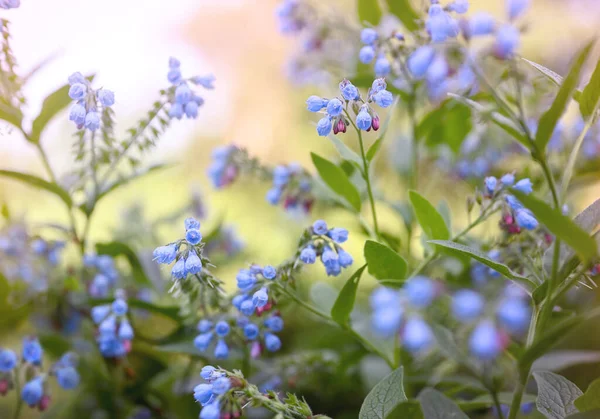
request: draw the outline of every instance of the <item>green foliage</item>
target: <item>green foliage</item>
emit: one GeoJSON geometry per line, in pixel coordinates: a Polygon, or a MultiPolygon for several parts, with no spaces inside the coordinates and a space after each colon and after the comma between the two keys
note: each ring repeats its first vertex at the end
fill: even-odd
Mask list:
{"type": "Polygon", "coordinates": [[[50,192],[60,198],[68,207],[72,207],[73,203],[69,193],[55,183],[52,183],[45,180],[34,175],[18,172],[6,170],[0,170],[0,175],[11,179],[18,180],[36,188],[50,192]]]}
{"type": "Polygon", "coordinates": [[[400,367],[381,380],[369,393],[365,399],[360,410],[359,419],[384,419],[399,405],[407,400],[403,386],[403,368],[400,367]]]}
{"type": "Polygon", "coordinates": [[[371,240],[366,240],[364,247],[364,253],[365,259],[368,265],[368,272],[377,279],[384,280],[389,280],[400,281],[406,279],[407,265],[406,261],[399,255],[389,247],[371,240]]]}
{"type": "Polygon", "coordinates": [[[420,393],[418,397],[424,415],[424,419],[468,419],[467,415],[461,411],[459,407],[450,399],[435,389],[427,388],[420,393]]]}
{"type": "Polygon", "coordinates": [[[411,190],[409,193],[409,197],[417,219],[421,227],[428,238],[438,240],[448,240],[450,237],[450,233],[444,219],[434,206],[430,202],[417,192],[411,190]]]}
{"type": "Polygon", "coordinates": [[[355,163],[360,167],[362,164],[362,160],[359,155],[350,148],[337,136],[331,133],[327,137],[333,144],[338,152],[341,158],[348,161],[355,163]]]}
{"type": "Polygon", "coordinates": [[[589,82],[583,90],[579,99],[581,113],[584,118],[585,119],[589,118],[593,113],[597,106],[600,99],[600,60],[599,60],[591,77],[589,82]]]}
{"type": "Polygon", "coordinates": [[[361,199],[358,191],[354,185],[350,181],[348,177],[341,168],[328,160],[314,153],[311,153],[312,160],[322,180],[337,194],[345,199],[356,211],[360,211],[361,205],[361,199]]]}
{"type": "Polygon", "coordinates": [[[96,249],[98,254],[104,254],[115,258],[119,256],[124,256],[127,260],[131,268],[132,277],[136,283],[143,285],[149,285],[151,284],[145,273],[136,253],[125,243],[113,241],[109,243],[96,243],[96,249]]]}
{"type": "Polygon", "coordinates": [[[363,265],[349,278],[336,299],[331,311],[331,318],[341,325],[347,325],[356,300],[356,295],[360,279],[363,272],[367,265],[363,265]]]}
{"type": "Polygon", "coordinates": [[[437,146],[443,144],[448,145],[453,152],[457,153],[468,134],[472,131],[471,110],[469,106],[460,102],[453,100],[446,100],[438,107],[425,116],[421,121],[417,128],[417,137],[431,147],[437,146]]]}
{"type": "Polygon", "coordinates": [[[573,402],[583,394],[577,386],[565,378],[557,374],[550,372],[537,371],[533,373],[538,387],[538,396],[536,404],[539,411],[549,419],[563,419],[569,415],[578,412],[573,402]]]}
{"type": "Polygon", "coordinates": [[[574,403],[575,407],[581,412],[586,412],[595,410],[600,408],[600,379],[595,379],[589,386],[585,393],[575,400],[574,403]]]}
{"type": "Polygon", "coordinates": [[[411,0],[385,0],[388,7],[389,12],[397,17],[402,23],[407,30],[412,31],[416,30],[419,27],[417,22],[420,18],[419,14],[416,12],[411,3],[411,0]]]}
{"type": "Polygon", "coordinates": [[[376,25],[380,22],[382,15],[382,11],[378,0],[357,0],[357,10],[360,23],[367,22],[372,25],[376,25]]]}

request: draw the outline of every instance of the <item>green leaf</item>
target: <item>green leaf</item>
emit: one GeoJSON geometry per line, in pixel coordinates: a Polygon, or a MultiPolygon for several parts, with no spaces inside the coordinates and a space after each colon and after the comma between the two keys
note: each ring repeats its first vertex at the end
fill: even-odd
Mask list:
{"type": "Polygon", "coordinates": [[[469,419],[467,415],[463,412],[460,409],[453,401],[438,391],[430,388],[426,388],[419,394],[418,399],[420,402],[425,419],[469,419]]]}
{"type": "Polygon", "coordinates": [[[369,148],[366,155],[368,161],[371,162],[381,147],[382,141],[383,143],[383,138],[378,138],[369,148]]]}
{"type": "Polygon", "coordinates": [[[574,405],[579,411],[584,412],[600,409],[600,379],[595,379],[589,386],[585,393],[581,396],[575,400],[574,405]]]}
{"type": "Polygon", "coordinates": [[[567,416],[567,418],[565,419],[596,419],[600,418],[600,409],[599,409],[591,411],[577,413],[567,416]]]}
{"type": "Polygon", "coordinates": [[[387,417],[387,419],[424,419],[423,413],[419,402],[415,400],[409,400],[402,403],[395,408],[387,417]]]}
{"type": "Polygon", "coordinates": [[[378,25],[381,19],[382,15],[382,11],[378,0],[357,0],[357,7],[358,15],[360,23],[367,22],[374,26],[378,25]]]}
{"type": "Polygon", "coordinates": [[[532,370],[541,370],[558,371],[575,365],[595,363],[600,362],[600,351],[572,350],[558,350],[544,355],[539,358],[533,363],[532,370]]]}
{"type": "Polygon", "coordinates": [[[389,108],[387,115],[380,127],[379,136],[373,144],[368,148],[366,155],[367,161],[371,162],[379,151],[387,133],[391,119],[399,102],[400,95],[397,95],[393,103],[389,108]]]}
{"type": "Polygon", "coordinates": [[[518,274],[510,269],[508,266],[490,259],[487,255],[477,250],[456,242],[440,240],[432,240],[428,242],[437,245],[449,250],[450,254],[454,252],[458,254],[466,255],[478,261],[495,270],[506,277],[520,284],[530,291],[534,289],[536,285],[527,278],[518,274]]]}
{"type": "Polygon", "coordinates": [[[549,80],[559,87],[563,84],[564,78],[555,72],[549,69],[542,65],[524,58],[521,59],[537,70],[549,80]]]}
{"type": "Polygon", "coordinates": [[[0,119],[5,121],[20,129],[22,124],[23,115],[20,109],[14,107],[8,104],[1,100],[0,101],[0,119]]]}
{"type": "Polygon", "coordinates": [[[361,205],[361,199],[358,191],[341,168],[328,160],[321,157],[315,153],[311,153],[312,160],[322,180],[337,194],[344,198],[356,211],[360,211],[361,205]]]}
{"type": "Polygon", "coordinates": [[[389,413],[393,411],[397,406],[407,400],[403,387],[403,368],[401,367],[391,373],[378,383],[369,393],[366,397],[361,407],[359,414],[359,419],[385,419],[389,413]]]}
{"type": "Polygon", "coordinates": [[[411,32],[416,30],[419,28],[418,24],[418,20],[421,19],[419,15],[412,6],[411,0],[386,0],[389,12],[397,17],[402,23],[407,30],[411,32]]]}
{"type": "Polygon", "coordinates": [[[365,259],[368,265],[368,272],[377,279],[384,280],[402,280],[406,279],[407,263],[403,258],[389,247],[374,241],[366,240],[364,247],[364,253],[365,259]]]}
{"type": "Polygon", "coordinates": [[[448,240],[450,237],[450,233],[442,216],[431,203],[416,191],[411,190],[409,193],[409,197],[417,219],[421,227],[428,238],[439,240],[448,240]]]}
{"type": "Polygon", "coordinates": [[[589,83],[585,87],[582,92],[579,99],[580,109],[582,116],[586,119],[591,116],[593,112],[597,105],[598,101],[600,101],[600,60],[599,60],[591,77],[589,83]]]}
{"type": "Polygon", "coordinates": [[[448,358],[453,360],[458,364],[468,368],[474,370],[473,366],[468,355],[457,345],[452,332],[448,329],[438,324],[432,324],[432,330],[439,348],[442,353],[448,358]]]}
{"type": "Polygon", "coordinates": [[[417,128],[417,137],[424,139],[427,146],[432,147],[436,147],[442,144],[446,144],[450,149],[456,153],[459,151],[464,140],[472,130],[471,107],[461,101],[451,100],[449,99],[444,102],[436,109],[425,116],[417,128]]]}
{"type": "Polygon", "coordinates": [[[341,140],[334,134],[330,133],[327,137],[333,144],[338,152],[342,159],[356,163],[360,166],[362,164],[362,160],[360,156],[356,152],[351,149],[341,140]]]}
{"type": "Polygon", "coordinates": [[[13,179],[21,181],[30,185],[31,186],[48,191],[59,197],[67,206],[72,207],[73,203],[69,194],[66,190],[62,189],[59,185],[47,181],[34,175],[6,170],[0,170],[0,176],[4,176],[13,179]]]}
{"type": "MultiPolygon", "coordinates": [[[[68,95],[70,84],[66,84],[47,96],[42,105],[42,108],[39,114],[34,120],[32,124],[32,129],[30,135],[30,141],[35,143],[39,142],[42,132],[50,120],[72,103],[72,99],[68,95]]],[[[88,81],[92,81],[95,75],[91,75],[86,77],[88,81]]]]}
{"type": "Polygon", "coordinates": [[[533,373],[535,379],[538,387],[538,396],[536,404],[539,411],[550,419],[562,419],[571,414],[578,412],[573,402],[583,394],[581,390],[574,384],[565,378],[555,373],[538,371],[533,373]]]}
{"type": "Polygon", "coordinates": [[[114,257],[120,256],[124,256],[128,261],[132,270],[133,279],[139,284],[147,285],[151,285],[150,281],[147,277],[136,253],[126,244],[122,242],[114,241],[107,243],[97,243],[96,246],[97,253],[107,255],[114,257]]]}
{"type": "Polygon", "coordinates": [[[587,232],[583,230],[572,220],[567,216],[563,215],[560,211],[554,209],[544,202],[532,196],[513,189],[513,193],[523,205],[533,212],[537,219],[562,241],[570,246],[585,263],[597,256],[597,245],[595,240],[587,232]]]}
{"type": "Polygon", "coordinates": [[[340,292],[331,310],[331,315],[332,319],[341,325],[347,325],[355,303],[356,295],[360,279],[363,272],[367,265],[364,265],[356,271],[348,280],[340,292]]]}
{"type": "Polygon", "coordinates": [[[594,43],[590,42],[580,51],[568,75],[564,80],[554,101],[551,106],[540,118],[535,140],[540,152],[544,152],[559,120],[562,116],[577,86],[581,70],[594,43]]]}
{"type": "MultiPolygon", "coordinates": [[[[460,408],[464,411],[468,411],[479,410],[492,407],[495,404],[493,399],[490,394],[485,394],[468,401],[458,401],[457,403],[460,408]]],[[[496,394],[500,403],[505,405],[510,406],[512,399],[513,394],[509,392],[501,392],[496,394]]],[[[536,399],[536,396],[529,394],[523,394],[522,405],[528,403],[535,403],[536,399]]]]}
{"type": "MultiPolygon", "coordinates": [[[[162,306],[141,300],[135,299],[128,299],[127,302],[129,307],[136,308],[169,318],[179,323],[181,323],[183,319],[180,313],[180,308],[177,306],[162,306]]],[[[91,299],[89,301],[92,306],[100,305],[110,303],[114,300],[112,299],[91,299]]]]}

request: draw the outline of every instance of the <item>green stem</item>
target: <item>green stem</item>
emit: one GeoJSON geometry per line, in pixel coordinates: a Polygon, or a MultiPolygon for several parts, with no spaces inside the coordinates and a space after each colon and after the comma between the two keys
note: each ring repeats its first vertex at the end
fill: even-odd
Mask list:
{"type": "Polygon", "coordinates": [[[22,409],[23,404],[22,401],[21,397],[20,374],[20,368],[15,369],[14,380],[15,390],[16,402],[16,406],[15,411],[13,417],[13,419],[19,419],[22,409]]]}
{"type": "Polygon", "coordinates": [[[417,122],[415,113],[414,100],[415,102],[414,91],[408,102],[408,113],[410,121],[411,133],[411,150],[412,160],[411,169],[412,173],[411,178],[411,182],[410,186],[412,190],[418,190],[419,162],[419,152],[418,148],[417,127],[417,122]]]}
{"type": "Polygon", "coordinates": [[[363,165],[364,177],[366,183],[367,189],[373,220],[373,226],[377,239],[381,240],[378,224],[377,215],[372,189],[369,171],[369,164],[366,155],[363,142],[362,135],[361,131],[357,128],[358,137],[363,165]]]}
{"type": "Polygon", "coordinates": [[[501,404],[496,391],[492,389],[489,389],[490,394],[493,400],[497,413],[499,419],[504,419],[504,415],[501,408],[501,404]]]}

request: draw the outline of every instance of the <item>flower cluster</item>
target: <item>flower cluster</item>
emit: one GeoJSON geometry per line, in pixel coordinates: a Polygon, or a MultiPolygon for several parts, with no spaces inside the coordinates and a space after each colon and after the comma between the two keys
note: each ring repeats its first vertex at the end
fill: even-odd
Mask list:
{"type": "Polygon", "coordinates": [[[102,355],[107,358],[121,358],[127,355],[131,349],[131,342],[134,336],[134,332],[132,327],[127,318],[128,307],[123,290],[118,290],[116,299],[110,304],[93,307],[91,311],[91,316],[94,323],[98,325],[98,330],[97,341],[99,349],[102,355]]]}
{"type": "Polygon", "coordinates": [[[208,176],[212,182],[213,186],[220,189],[232,183],[236,179],[239,172],[238,167],[235,162],[234,157],[238,149],[232,145],[227,145],[225,146],[221,146],[214,149],[211,154],[212,158],[212,162],[207,171],[208,176]]]}
{"type": "Polygon", "coordinates": [[[311,195],[312,182],[312,178],[310,174],[297,163],[291,163],[286,166],[282,165],[277,166],[273,169],[272,176],[272,183],[273,187],[267,192],[266,200],[273,205],[276,205],[283,200],[283,207],[287,210],[293,210],[299,208],[305,213],[309,213],[315,198],[311,195]]]}
{"type": "Polygon", "coordinates": [[[20,0],[0,0],[0,8],[5,9],[9,9],[18,8],[20,5],[20,0]]]}
{"type": "Polygon", "coordinates": [[[184,223],[186,231],[185,238],[169,244],[155,249],[153,253],[154,260],[159,263],[168,265],[175,261],[171,271],[171,276],[173,280],[180,280],[185,279],[189,275],[199,274],[202,270],[202,262],[201,257],[204,244],[201,242],[202,238],[200,231],[200,223],[195,219],[190,217],[186,219],[184,223]],[[185,246],[185,250],[181,250],[181,246],[185,246]]]}
{"type": "Polygon", "coordinates": [[[88,287],[89,295],[95,298],[104,298],[110,295],[111,291],[115,288],[119,275],[115,265],[114,259],[108,255],[85,254],[83,258],[83,265],[94,272],[94,276],[88,287]]]}
{"type": "Polygon", "coordinates": [[[207,382],[197,385],[194,389],[194,399],[203,406],[200,415],[200,419],[219,419],[221,415],[220,401],[231,388],[231,382],[224,371],[208,365],[203,367],[200,375],[207,382]]]}
{"type": "Polygon", "coordinates": [[[504,208],[501,227],[510,234],[517,234],[521,232],[521,228],[528,230],[534,230],[539,224],[531,211],[525,208],[518,200],[518,199],[509,193],[510,188],[521,192],[525,194],[530,194],[533,190],[532,183],[528,177],[515,182],[515,176],[511,173],[507,173],[498,180],[496,177],[491,176],[484,179],[484,198],[495,199],[502,195],[506,204],[504,208]]]}
{"type": "Polygon", "coordinates": [[[299,255],[299,260],[306,264],[314,264],[319,257],[326,270],[327,276],[337,276],[341,273],[342,269],[350,266],[353,262],[352,256],[339,245],[346,242],[348,238],[348,231],[343,228],[328,228],[327,223],[323,220],[316,220],[310,230],[310,239],[306,242],[299,255]]]}
{"type": "Polygon", "coordinates": [[[188,118],[195,119],[198,115],[199,107],[203,105],[204,101],[202,97],[198,96],[190,87],[189,82],[195,85],[199,85],[206,89],[213,89],[215,78],[213,75],[201,76],[196,76],[189,79],[183,79],[180,68],[180,61],[172,57],[169,60],[169,71],[167,77],[169,82],[175,86],[172,97],[170,97],[171,106],[168,113],[171,118],[182,119],[184,115],[188,118]]]}
{"type": "Polygon", "coordinates": [[[27,380],[21,389],[20,397],[28,406],[44,411],[49,407],[50,397],[46,381],[48,376],[55,377],[60,387],[66,390],[70,390],[78,387],[80,376],[76,369],[77,363],[77,357],[71,353],[64,354],[59,361],[52,366],[48,374],[43,373],[42,369],[43,355],[43,349],[36,337],[26,337],[23,341],[21,356],[21,363],[18,356],[13,350],[0,348],[0,395],[5,395],[20,382],[23,375],[27,380]]]}
{"type": "Polygon", "coordinates": [[[68,79],[70,86],[68,96],[76,102],[70,109],[69,119],[74,122],[78,129],[86,128],[91,131],[95,131],[99,129],[101,124],[101,108],[110,108],[115,102],[115,96],[113,92],[103,88],[94,90],[89,80],[84,77],[79,71],[71,75],[68,79]]]}
{"type": "Polygon", "coordinates": [[[367,101],[362,98],[358,89],[348,80],[343,80],[339,85],[341,94],[341,98],[335,97],[331,99],[327,99],[317,96],[311,96],[306,100],[307,109],[312,112],[316,112],[325,111],[326,116],[319,120],[317,124],[317,131],[320,136],[328,136],[333,127],[334,134],[345,133],[348,125],[352,123],[358,129],[365,131],[378,130],[380,125],[380,119],[369,104],[374,103],[383,108],[389,107],[393,102],[393,96],[390,92],[386,90],[387,84],[383,78],[378,78],[373,83],[368,92],[367,101]],[[350,116],[348,111],[349,108],[356,114],[355,123],[349,120],[350,116]]]}

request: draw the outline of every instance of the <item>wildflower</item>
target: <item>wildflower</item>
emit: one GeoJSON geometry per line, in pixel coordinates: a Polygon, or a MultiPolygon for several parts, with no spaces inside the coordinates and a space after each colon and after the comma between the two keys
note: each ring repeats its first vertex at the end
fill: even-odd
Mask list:
{"type": "Polygon", "coordinates": [[[469,342],[470,351],[478,358],[484,360],[493,360],[500,354],[503,348],[499,332],[491,321],[487,320],[484,320],[477,325],[470,335],[469,342]]]}

